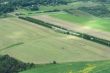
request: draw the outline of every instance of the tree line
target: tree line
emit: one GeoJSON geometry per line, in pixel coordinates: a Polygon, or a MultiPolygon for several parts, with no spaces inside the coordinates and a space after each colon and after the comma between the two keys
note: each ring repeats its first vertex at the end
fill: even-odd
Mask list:
{"type": "Polygon", "coordinates": [[[37,24],[51,29],[64,34],[76,36],[90,41],[100,44],[110,47],[110,40],[103,39],[90,35],[89,35],[85,33],[78,32],[71,30],[65,28],[60,26],[49,23],[47,23],[41,20],[36,19],[29,17],[19,17],[19,18],[30,22],[35,23],[37,24]]]}

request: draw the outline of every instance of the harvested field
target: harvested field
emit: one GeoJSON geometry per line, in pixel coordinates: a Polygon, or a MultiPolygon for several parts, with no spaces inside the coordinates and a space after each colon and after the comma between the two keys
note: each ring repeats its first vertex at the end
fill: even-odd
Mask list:
{"type": "Polygon", "coordinates": [[[56,60],[56,61],[61,63],[64,62],[69,62],[84,61],[88,61],[105,60],[109,60],[110,58],[110,48],[99,44],[84,40],[74,36],[66,35],[58,33],[44,27],[42,27],[38,25],[31,23],[27,21],[21,20],[17,18],[5,18],[0,20],[0,49],[7,48],[7,49],[0,51],[0,55],[9,54],[9,55],[18,59],[25,62],[32,62],[37,64],[44,63],[50,63],[54,61],[52,60],[56,60]],[[24,43],[22,44],[21,44],[18,43],[24,43]],[[20,45],[14,45],[17,44],[18,44],[20,45]]]}

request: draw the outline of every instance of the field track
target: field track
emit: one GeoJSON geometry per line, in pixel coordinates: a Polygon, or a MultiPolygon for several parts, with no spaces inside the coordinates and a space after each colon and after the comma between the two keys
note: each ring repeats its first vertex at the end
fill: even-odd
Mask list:
{"type": "Polygon", "coordinates": [[[65,28],[79,32],[86,33],[90,35],[92,35],[103,39],[110,40],[110,32],[100,30],[96,29],[92,29],[88,27],[84,26],[79,26],[81,25],[71,23],[66,21],[60,20],[56,18],[46,15],[40,15],[38,16],[33,16],[33,18],[39,19],[44,21],[50,23],[61,26],[65,28]]]}

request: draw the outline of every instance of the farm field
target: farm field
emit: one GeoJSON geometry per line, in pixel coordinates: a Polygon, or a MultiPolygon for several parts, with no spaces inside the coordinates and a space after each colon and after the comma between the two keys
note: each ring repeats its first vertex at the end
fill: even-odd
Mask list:
{"type": "Polygon", "coordinates": [[[39,26],[36,24],[31,23],[23,20],[21,20],[15,17],[11,17],[13,18],[8,18],[0,19],[0,55],[8,54],[13,57],[24,62],[32,62],[36,64],[45,63],[50,63],[55,60],[60,63],[64,62],[68,62],[85,61],[91,61],[102,60],[106,60],[110,59],[110,51],[109,47],[108,47],[98,44],[78,38],[73,36],[61,34],[46,28],[39,26]],[[5,33],[2,33],[3,32],[5,33]]]}
{"type": "Polygon", "coordinates": [[[110,73],[110,0],[0,0],[0,73],[110,73]]]}
{"type": "Polygon", "coordinates": [[[56,13],[54,14],[50,14],[50,16],[60,19],[68,21],[74,23],[79,23],[81,25],[87,26],[88,27],[97,29],[106,31],[110,31],[109,26],[110,28],[110,24],[108,23],[110,23],[109,19],[100,18],[93,16],[95,17],[87,15],[87,13],[85,14],[75,13],[78,15],[72,15],[68,13],[56,13]]]}
{"type": "Polygon", "coordinates": [[[109,69],[110,65],[110,61],[96,61],[94,62],[80,62],[68,63],[60,64],[52,65],[54,64],[46,65],[42,65],[36,67],[38,68],[35,68],[22,72],[19,73],[109,73],[110,72],[109,69]]]}
{"type": "Polygon", "coordinates": [[[78,16],[80,17],[72,15],[71,15],[67,13],[63,12],[60,12],[56,13],[45,14],[33,16],[31,17],[42,20],[46,22],[47,22],[61,26],[71,30],[74,30],[79,32],[86,33],[90,35],[91,35],[101,38],[105,39],[110,40],[109,36],[110,38],[110,34],[109,30],[110,32],[109,25],[110,27],[109,23],[109,19],[104,19],[104,20],[100,18],[98,18],[94,16],[89,15],[87,14],[86,16],[82,15],[78,16]]]}

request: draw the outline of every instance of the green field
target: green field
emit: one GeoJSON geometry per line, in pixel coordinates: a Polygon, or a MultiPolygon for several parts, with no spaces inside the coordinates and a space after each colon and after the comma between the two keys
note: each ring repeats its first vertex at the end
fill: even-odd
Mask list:
{"type": "Polygon", "coordinates": [[[39,64],[40,63],[50,63],[55,60],[58,62],[64,62],[81,61],[87,61],[102,60],[109,59],[109,48],[105,46],[81,39],[73,36],[61,34],[53,31],[51,30],[37,25],[23,20],[21,20],[17,18],[3,18],[5,19],[0,19],[0,55],[8,54],[13,57],[25,62],[31,62],[39,64]],[[105,49],[104,51],[102,50],[105,49]],[[100,49],[101,48],[103,49],[100,49]],[[104,54],[105,53],[107,54],[104,54]]]}
{"type": "Polygon", "coordinates": [[[109,71],[110,65],[110,61],[104,61],[96,62],[98,61],[94,62],[79,62],[71,63],[59,64],[53,65],[55,64],[45,65],[39,65],[35,68],[22,72],[19,73],[110,73],[110,69],[109,71]]]}
{"type": "Polygon", "coordinates": [[[107,31],[110,31],[109,26],[110,28],[110,20],[109,22],[110,18],[106,19],[108,18],[100,18],[90,15],[83,13],[76,11],[78,12],[73,12],[74,14],[73,15],[63,12],[62,14],[61,12],[49,14],[50,16],[60,19],[74,23],[79,23],[77,24],[81,25],[93,28],[107,31]]]}

